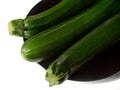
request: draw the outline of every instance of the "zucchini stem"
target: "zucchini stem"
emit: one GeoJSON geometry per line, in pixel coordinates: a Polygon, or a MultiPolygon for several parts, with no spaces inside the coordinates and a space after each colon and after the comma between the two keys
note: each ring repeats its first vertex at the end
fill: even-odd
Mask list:
{"type": "Polygon", "coordinates": [[[23,37],[24,35],[25,26],[24,25],[24,20],[22,19],[17,19],[13,20],[8,23],[8,28],[10,36],[11,35],[23,37]]]}
{"type": "Polygon", "coordinates": [[[56,73],[60,70],[56,69],[55,69],[54,73],[52,69],[54,68],[51,67],[47,70],[46,77],[45,79],[49,82],[49,85],[50,87],[54,85],[58,85],[62,83],[66,78],[67,80],[67,78],[66,75],[67,77],[66,73],[62,72],[56,73]]]}

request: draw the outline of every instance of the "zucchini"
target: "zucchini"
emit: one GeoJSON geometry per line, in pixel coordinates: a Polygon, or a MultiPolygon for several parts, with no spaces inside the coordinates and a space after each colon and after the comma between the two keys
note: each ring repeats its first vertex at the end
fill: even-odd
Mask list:
{"type": "Polygon", "coordinates": [[[63,82],[63,81],[67,79],[76,71],[81,67],[82,67],[82,65],[93,57],[97,54],[99,53],[110,46],[117,41],[120,37],[120,13],[119,13],[96,28],[89,33],[80,40],[77,42],[64,52],[54,61],[50,64],[47,70],[46,76],[46,80],[48,80],[51,86],[55,84],[59,84],[63,82]]]}
{"type": "Polygon", "coordinates": [[[54,27],[49,28],[49,29],[42,32],[36,35],[35,35],[26,41],[23,45],[21,51],[22,57],[29,61],[36,62],[38,62],[50,59],[50,58],[56,54],[56,53],[61,52],[68,48],[71,45],[81,38],[81,37],[87,33],[93,29],[91,28],[93,28],[101,23],[120,9],[120,0],[100,0],[92,7],[86,11],[81,14],[78,15],[66,21],[54,26],[54,27]]]}
{"type": "MultiPolygon", "coordinates": [[[[15,24],[11,22],[13,21],[9,22],[9,27],[13,27],[12,28],[12,31],[11,28],[9,28],[9,30],[10,34],[15,35],[17,35],[13,32],[17,32],[18,29],[22,31],[20,32],[24,32],[24,31],[23,27],[24,28],[27,30],[33,30],[37,28],[41,28],[37,30],[41,31],[52,26],[61,22],[77,14],[77,13],[82,11],[91,5],[98,0],[88,0],[90,1],[86,0],[61,0],[61,2],[60,2],[56,5],[49,9],[42,12],[38,14],[26,17],[25,19],[20,22],[22,23],[17,23],[14,25],[15,24]],[[16,24],[18,24],[17,26],[17,30],[16,28],[14,28],[16,24]],[[18,27],[22,25],[20,24],[25,25],[21,28],[22,27],[18,27]]],[[[23,35],[19,34],[16,34],[22,36],[23,38],[24,34],[23,35]]],[[[18,18],[16,21],[19,20],[18,18]]],[[[28,32],[27,36],[29,34],[28,32]]],[[[35,32],[36,34],[36,31],[35,32]]]]}

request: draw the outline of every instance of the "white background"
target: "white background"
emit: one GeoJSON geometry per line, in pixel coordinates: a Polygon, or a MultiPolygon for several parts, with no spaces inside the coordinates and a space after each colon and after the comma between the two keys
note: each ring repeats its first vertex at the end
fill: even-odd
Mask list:
{"type": "Polygon", "coordinates": [[[65,90],[69,89],[84,90],[103,90],[101,89],[108,90],[120,90],[120,75],[118,72],[119,78],[111,80],[108,80],[112,77],[110,77],[105,80],[98,81],[94,82],[76,82],[67,80],[62,84],[58,86],[49,87],[48,84],[48,83],[44,78],[46,71],[40,66],[38,64],[29,62],[23,59],[20,54],[20,50],[23,43],[23,39],[19,37],[10,36],[8,33],[8,29],[7,25],[10,20],[18,18],[25,18],[25,17],[32,7],[40,1],[38,0],[1,0],[0,3],[0,90],[40,90],[44,89],[49,90],[65,90]]]}

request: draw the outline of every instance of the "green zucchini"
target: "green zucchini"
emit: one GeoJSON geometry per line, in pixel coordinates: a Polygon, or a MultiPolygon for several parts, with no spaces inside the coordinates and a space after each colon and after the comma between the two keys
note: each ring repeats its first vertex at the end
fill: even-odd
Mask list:
{"type": "MultiPolygon", "coordinates": [[[[21,20],[21,23],[17,23],[15,24],[11,22],[13,21],[9,22],[9,28],[10,26],[9,30],[10,34],[15,35],[17,35],[13,32],[17,32],[17,31],[18,29],[22,31],[20,32],[25,32],[24,31],[23,27],[24,28],[27,30],[33,30],[37,28],[40,28],[37,30],[41,31],[52,26],[65,20],[77,14],[77,13],[82,11],[91,5],[98,0],[88,0],[90,1],[86,0],[62,0],[61,2],[49,9],[42,12],[38,14],[26,17],[24,20],[21,20]],[[25,26],[21,27],[21,24],[25,26]],[[15,28],[16,26],[14,25],[17,25],[17,29],[15,28]]],[[[24,35],[25,37],[24,33],[22,35],[20,34],[16,34],[21,36],[23,37],[24,35]]],[[[13,20],[15,21],[19,20],[18,18],[17,20],[13,20]]],[[[36,31],[32,33],[37,33],[36,31]]],[[[27,35],[29,34],[28,32],[27,35]]],[[[18,32],[19,33],[19,30],[18,32]]]]}
{"type": "Polygon", "coordinates": [[[99,53],[103,50],[107,48],[112,44],[116,42],[120,37],[120,13],[119,13],[99,26],[95,29],[93,30],[76,43],[73,45],[68,49],[54,61],[50,64],[47,70],[46,79],[47,80],[49,81],[50,85],[51,86],[55,84],[59,84],[63,82],[63,81],[67,79],[76,71],[86,62],[92,58],[94,56],[99,53]]]}
{"type": "Polygon", "coordinates": [[[95,2],[96,0],[88,0],[90,1],[86,0],[73,0],[75,1],[71,0],[62,0],[61,2],[54,7],[49,9],[50,10],[46,10],[46,11],[36,15],[32,16],[30,16],[24,20],[25,24],[25,25],[28,29],[32,29],[37,27],[41,27],[41,28],[47,25],[48,26],[52,24],[57,23],[57,21],[61,20],[65,16],[66,18],[70,16],[67,16],[72,12],[73,15],[75,13],[73,12],[77,9],[78,10],[83,10],[83,8],[88,6],[88,4],[93,3],[93,1],[95,2]]]}
{"type": "Polygon", "coordinates": [[[68,48],[70,45],[74,43],[78,40],[84,35],[89,32],[93,28],[101,23],[113,14],[120,9],[120,0],[100,0],[92,7],[86,11],[81,14],[78,15],[66,21],[54,26],[54,27],[49,28],[49,29],[42,32],[36,35],[35,35],[26,41],[23,45],[21,51],[22,57],[29,61],[35,62],[39,62],[42,61],[47,60],[55,55],[56,53],[61,52],[68,48]]]}

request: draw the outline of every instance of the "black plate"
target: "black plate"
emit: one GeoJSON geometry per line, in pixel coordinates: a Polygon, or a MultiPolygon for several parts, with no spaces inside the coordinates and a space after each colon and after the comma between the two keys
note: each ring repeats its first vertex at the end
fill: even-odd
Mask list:
{"type": "MultiPolygon", "coordinates": [[[[120,42],[117,43],[117,44],[111,47],[107,50],[103,52],[97,56],[95,57],[84,65],[83,67],[78,70],[80,71],[78,71],[69,78],[69,80],[80,81],[91,81],[98,80],[106,78],[110,76],[113,75],[113,77],[110,78],[113,79],[113,78],[117,77],[112,74],[114,74],[120,71],[120,42]]],[[[29,13],[28,12],[28,16],[33,15],[48,9],[60,2],[62,0],[43,0],[41,1],[33,7],[29,13]]],[[[52,59],[49,61],[42,62],[37,64],[39,64],[44,68],[46,69],[50,63],[51,63],[53,59],[52,59]]],[[[119,78],[120,76],[120,75],[118,76],[119,78]]]]}

